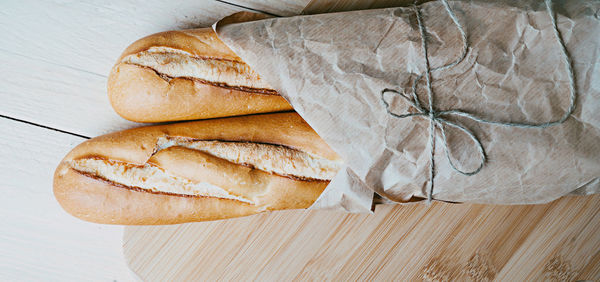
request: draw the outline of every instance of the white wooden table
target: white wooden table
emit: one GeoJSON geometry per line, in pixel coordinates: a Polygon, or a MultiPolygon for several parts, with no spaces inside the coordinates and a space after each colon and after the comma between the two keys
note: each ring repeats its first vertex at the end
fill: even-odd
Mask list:
{"type": "Polygon", "coordinates": [[[122,252],[122,227],[92,224],[75,219],[62,210],[52,196],[52,175],[57,164],[70,149],[87,138],[138,125],[120,118],[110,107],[106,94],[106,78],[114,62],[124,48],[138,38],[160,31],[208,26],[221,17],[243,10],[261,11],[276,15],[286,15],[389,6],[398,1],[284,0],[237,0],[223,1],[201,0],[167,1],[155,0],[71,1],[55,0],[43,1],[21,0],[3,0],[0,11],[0,34],[4,35],[0,42],[0,129],[3,133],[0,138],[0,187],[4,195],[0,199],[0,281],[41,280],[70,281],[93,280],[129,280],[136,279],[126,267],[122,252]]]}

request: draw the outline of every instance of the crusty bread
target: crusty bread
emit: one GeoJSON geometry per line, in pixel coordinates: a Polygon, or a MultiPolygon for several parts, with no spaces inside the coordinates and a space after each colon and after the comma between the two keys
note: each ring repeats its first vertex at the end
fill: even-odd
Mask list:
{"type": "Polygon", "coordinates": [[[211,28],[171,31],[154,34],[136,41],[125,50],[111,71],[108,81],[108,93],[110,102],[118,114],[129,120],[140,122],[154,122],[190,120],[292,110],[291,105],[265,82],[219,39],[211,28]]]}
{"type": "Polygon", "coordinates": [[[144,127],[109,134],[86,141],[72,150],[59,165],[54,175],[54,195],[66,211],[84,220],[101,223],[134,225],[167,224],[228,218],[249,215],[271,210],[307,208],[314,202],[341,166],[340,159],[296,113],[277,113],[144,127]]]}

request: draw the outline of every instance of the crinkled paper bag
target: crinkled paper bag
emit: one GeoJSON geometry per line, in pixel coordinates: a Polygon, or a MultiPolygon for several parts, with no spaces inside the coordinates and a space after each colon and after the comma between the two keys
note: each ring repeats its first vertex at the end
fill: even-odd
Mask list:
{"type": "MultiPolygon", "coordinates": [[[[343,159],[348,167],[340,172],[317,203],[321,207],[337,207],[351,211],[370,210],[372,191],[390,200],[401,203],[427,198],[430,174],[429,118],[422,116],[398,118],[388,113],[384,100],[389,104],[389,112],[399,114],[414,113],[416,109],[395,93],[381,94],[385,88],[393,89],[408,97],[416,80],[416,93],[425,108],[429,107],[424,75],[426,68],[422,38],[414,6],[394,8],[283,18],[272,18],[238,24],[230,19],[214,25],[219,37],[291,103],[296,110],[343,159]]],[[[450,167],[440,129],[436,128],[435,162],[433,199],[454,202],[509,204],[544,203],[570,193],[587,194],[599,192],[600,160],[600,1],[564,1],[553,5],[560,33],[572,62],[577,97],[573,114],[562,124],[546,128],[519,128],[483,123],[459,116],[447,116],[448,120],[465,127],[480,141],[488,158],[480,172],[471,176],[462,175],[450,167]]],[[[457,65],[431,73],[434,109],[438,111],[459,109],[492,121],[540,123],[559,119],[568,109],[570,100],[568,64],[554,31],[550,16],[543,2],[518,7],[500,3],[470,2],[448,2],[466,33],[469,48],[465,58],[457,65]]],[[[429,2],[419,6],[425,33],[429,63],[432,69],[448,64],[460,56],[463,45],[460,32],[441,2],[429,2]]],[[[450,158],[460,169],[471,170],[477,167],[480,159],[475,143],[463,131],[444,125],[450,158]]]]}

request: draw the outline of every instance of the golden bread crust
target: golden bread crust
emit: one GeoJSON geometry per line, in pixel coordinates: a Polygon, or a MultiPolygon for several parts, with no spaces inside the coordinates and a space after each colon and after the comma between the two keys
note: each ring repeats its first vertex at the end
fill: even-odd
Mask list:
{"type": "MultiPolygon", "coordinates": [[[[110,102],[117,113],[128,120],[139,122],[152,122],[175,121],[212,118],[272,112],[288,111],[293,109],[287,101],[273,90],[267,89],[250,89],[224,85],[220,82],[214,83],[188,77],[177,77],[169,78],[148,67],[122,62],[125,57],[143,52],[155,47],[164,47],[184,51],[195,57],[234,61],[244,63],[219,39],[211,28],[181,31],[173,31],[163,32],[148,36],[133,43],[123,53],[109,75],[107,89],[110,102]]],[[[210,71],[215,72],[226,71],[217,69],[210,71]]]]}
{"type": "Polygon", "coordinates": [[[181,147],[170,147],[157,151],[157,140],[162,137],[177,136],[202,140],[240,141],[282,145],[332,160],[340,159],[296,113],[278,113],[154,126],[142,127],[109,134],[91,139],[77,146],[65,157],[56,170],[54,180],[54,195],[66,211],[82,219],[99,223],[137,225],[162,224],[173,224],[192,221],[201,221],[243,216],[271,210],[307,208],[315,201],[327,185],[329,181],[303,180],[281,176],[230,162],[197,150],[181,147]],[[171,174],[196,182],[205,182],[221,187],[231,194],[252,201],[248,203],[233,199],[199,196],[170,195],[145,191],[117,184],[81,173],[68,165],[71,161],[91,157],[102,158],[139,165],[149,164],[159,167],[171,174]]]}

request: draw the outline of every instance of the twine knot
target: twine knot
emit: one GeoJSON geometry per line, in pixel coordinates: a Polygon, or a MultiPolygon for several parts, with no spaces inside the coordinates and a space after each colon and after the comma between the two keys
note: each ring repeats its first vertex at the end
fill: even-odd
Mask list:
{"type": "Polygon", "coordinates": [[[431,72],[443,70],[453,67],[463,61],[468,53],[469,47],[466,33],[454,13],[450,8],[446,0],[440,0],[446,11],[461,34],[463,45],[462,52],[457,60],[445,65],[434,68],[430,68],[426,38],[426,29],[422,21],[422,14],[415,2],[412,7],[415,11],[421,37],[421,45],[424,56],[425,72],[419,75],[412,83],[412,91],[410,97],[397,90],[386,88],[381,91],[381,99],[385,106],[387,113],[393,117],[402,119],[403,118],[423,117],[429,120],[429,144],[430,156],[429,179],[429,190],[427,194],[428,203],[432,202],[433,196],[435,169],[435,161],[434,156],[436,141],[436,127],[441,134],[443,145],[448,162],[453,170],[467,176],[475,175],[483,169],[487,159],[483,145],[473,132],[456,122],[449,120],[447,116],[458,116],[470,119],[476,122],[508,127],[531,128],[546,128],[564,123],[573,112],[576,104],[576,92],[575,79],[571,60],[559,31],[552,7],[552,0],[545,0],[546,8],[552,23],[555,36],[560,45],[570,81],[570,106],[562,117],[557,120],[539,123],[503,121],[495,121],[482,118],[470,113],[458,109],[439,111],[434,110],[433,91],[431,83],[431,72]],[[473,142],[479,153],[480,159],[479,166],[471,171],[462,170],[455,164],[450,155],[446,133],[446,126],[454,127],[467,135],[473,142]],[[392,93],[401,97],[417,112],[414,113],[396,114],[390,110],[390,105],[385,99],[385,93],[392,93]],[[425,76],[428,95],[428,108],[423,107],[417,95],[417,84],[425,76]]]}
{"type": "Polygon", "coordinates": [[[438,128],[441,134],[444,148],[448,162],[455,171],[468,176],[476,174],[482,169],[486,161],[486,154],[483,146],[479,140],[472,131],[461,125],[446,118],[446,116],[455,115],[470,117],[469,113],[459,110],[441,111],[429,110],[421,107],[419,101],[410,98],[398,91],[386,88],[382,92],[382,100],[384,103],[389,114],[397,118],[422,117],[426,117],[433,124],[434,128],[438,128]],[[467,171],[459,168],[451,158],[447,140],[445,126],[449,126],[457,129],[466,134],[473,142],[477,149],[481,159],[477,168],[471,171],[467,171]],[[393,93],[405,99],[417,112],[415,113],[397,114],[389,111],[389,103],[385,100],[383,96],[386,93],[393,93]]]}

